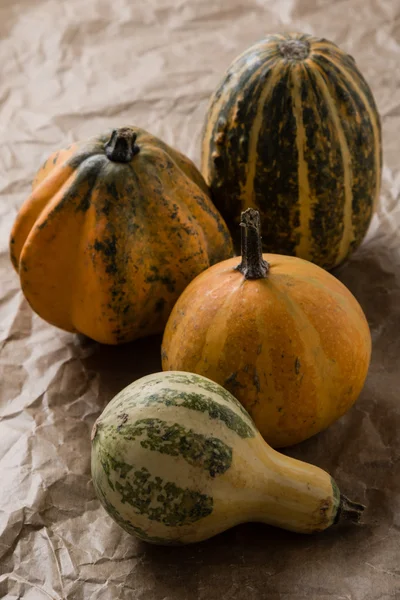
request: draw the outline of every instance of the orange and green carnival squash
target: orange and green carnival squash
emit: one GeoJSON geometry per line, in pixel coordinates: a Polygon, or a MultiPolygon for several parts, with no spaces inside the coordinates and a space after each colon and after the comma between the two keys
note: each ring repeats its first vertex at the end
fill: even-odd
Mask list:
{"type": "Polygon", "coordinates": [[[215,265],[195,278],[184,291],[171,312],[164,334],[162,346],[162,364],[164,370],[186,371],[202,375],[220,384],[237,397],[253,418],[257,427],[268,443],[274,447],[288,446],[306,439],[327,427],[347,411],[356,400],[364,384],[370,360],[371,342],[369,327],[361,307],[347,288],[327,271],[308,261],[295,257],[262,253],[259,229],[259,212],[248,208],[242,215],[243,235],[242,259],[232,258],[215,265]]]}
{"type": "Polygon", "coordinates": [[[19,275],[23,292],[32,308],[46,321],[64,330],[82,333],[99,342],[115,344],[162,332],[171,309],[182,291],[195,276],[211,265],[233,255],[232,244],[227,227],[209,198],[208,189],[201,175],[190,160],[144,130],[134,127],[124,127],[82,143],[77,143],[50,156],[36,176],[31,194],[19,211],[11,234],[10,249],[12,262],[19,275]]]}
{"type": "Polygon", "coordinates": [[[249,48],[232,63],[210,101],[203,135],[202,156],[202,172],[211,189],[214,202],[232,231],[236,231],[241,211],[249,207],[256,207],[261,213],[263,246],[264,251],[295,255],[329,269],[341,263],[358,247],[366,233],[379,196],[381,175],[381,133],[380,120],[371,90],[351,57],[330,41],[297,33],[269,36],[249,48]]]}

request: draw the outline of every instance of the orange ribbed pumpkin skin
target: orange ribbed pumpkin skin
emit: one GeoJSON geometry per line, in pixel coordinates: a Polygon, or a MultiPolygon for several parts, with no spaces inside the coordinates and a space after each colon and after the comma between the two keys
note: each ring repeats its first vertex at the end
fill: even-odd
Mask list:
{"type": "Polygon", "coordinates": [[[39,171],[33,183],[32,193],[20,209],[11,232],[10,251],[12,262],[19,275],[23,292],[34,311],[51,324],[68,331],[82,333],[99,342],[117,344],[162,332],[171,309],[182,291],[193,278],[211,265],[233,255],[232,244],[226,225],[209,198],[207,185],[193,163],[183,155],[142,129],[127,127],[116,131],[136,139],[137,153],[124,162],[109,159],[106,150],[110,132],[53,154],[39,171]]]}
{"type": "Polygon", "coordinates": [[[163,370],[182,370],[201,374],[221,384],[238,398],[251,415],[266,441],[274,447],[288,446],[306,439],[329,426],[349,409],[357,398],[364,384],[370,360],[371,342],[369,327],[361,307],[347,288],[328,272],[310,262],[293,257],[265,253],[270,269],[266,279],[248,280],[234,268],[240,263],[240,258],[233,258],[215,265],[197,277],[185,290],[174,307],[165,329],[162,347],[163,370]]]}

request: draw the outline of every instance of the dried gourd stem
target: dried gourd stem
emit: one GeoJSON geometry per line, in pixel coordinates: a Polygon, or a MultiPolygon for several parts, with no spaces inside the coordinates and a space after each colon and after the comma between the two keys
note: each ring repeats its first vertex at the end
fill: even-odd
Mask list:
{"type": "Polygon", "coordinates": [[[280,54],[287,60],[299,61],[303,61],[309,56],[310,52],[310,44],[307,40],[289,39],[291,40],[286,40],[280,43],[278,46],[280,54]]]}
{"type": "Polygon", "coordinates": [[[124,127],[126,128],[120,128],[113,131],[110,140],[105,145],[105,152],[108,159],[114,162],[127,163],[131,161],[132,159],[140,150],[139,146],[135,144],[137,135],[131,128],[124,127]]]}
{"type": "Polygon", "coordinates": [[[236,269],[241,271],[243,274],[243,270],[246,268],[247,264],[247,257],[245,249],[246,249],[247,231],[246,227],[245,227],[244,223],[240,222],[241,236],[241,264],[236,267],[236,269]]]}
{"type": "Polygon", "coordinates": [[[242,262],[235,268],[244,275],[245,279],[261,279],[267,277],[269,270],[269,263],[263,259],[260,229],[260,216],[257,210],[250,208],[241,213],[241,221],[240,225],[243,229],[241,238],[242,246],[241,248],[242,262]]]}
{"type": "Polygon", "coordinates": [[[340,496],[340,502],[338,510],[336,517],[335,522],[336,523],[344,521],[350,521],[355,523],[359,523],[363,512],[366,506],[352,501],[342,494],[340,496]]]}

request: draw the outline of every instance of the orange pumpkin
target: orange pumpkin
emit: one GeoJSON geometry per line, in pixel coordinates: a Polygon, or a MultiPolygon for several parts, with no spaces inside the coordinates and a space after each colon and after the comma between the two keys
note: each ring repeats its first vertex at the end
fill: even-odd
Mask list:
{"type": "Polygon", "coordinates": [[[250,413],[266,441],[274,447],[288,446],[302,441],[327,427],[347,411],[356,400],[364,384],[370,360],[371,340],[369,328],[361,307],[347,288],[331,274],[312,263],[295,257],[261,253],[259,212],[249,209],[242,213],[242,259],[233,258],[215,265],[194,279],[178,300],[168,320],[162,344],[162,362],[164,370],[188,371],[203,375],[222,385],[237,397],[250,413]]]}
{"type": "Polygon", "coordinates": [[[225,224],[209,198],[208,189],[201,175],[190,160],[145,131],[135,127],[127,127],[72,146],[51,155],[39,171],[33,183],[33,191],[20,210],[11,233],[10,248],[12,263],[19,274],[23,292],[31,306],[43,319],[64,330],[82,333],[100,342],[115,344],[162,332],[171,309],[182,291],[195,276],[211,265],[233,254],[231,239],[225,224]]]}

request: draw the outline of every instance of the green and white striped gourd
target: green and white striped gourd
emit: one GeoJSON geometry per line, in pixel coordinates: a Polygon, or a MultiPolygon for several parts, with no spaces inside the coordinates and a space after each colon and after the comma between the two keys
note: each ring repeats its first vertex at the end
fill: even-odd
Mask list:
{"type": "Polygon", "coordinates": [[[180,544],[200,542],[242,522],[259,521],[297,532],[310,533],[324,530],[343,516],[357,521],[363,507],[352,503],[342,496],[330,475],[318,467],[285,456],[272,449],[263,439],[245,409],[228,391],[205,377],[186,372],[170,371],[143,377],[122,390],[108,405],[94,425],[92,435],[92,478],[97,495],[107,512],[127,532],[149,542],[164,544],[180,544]]]}

